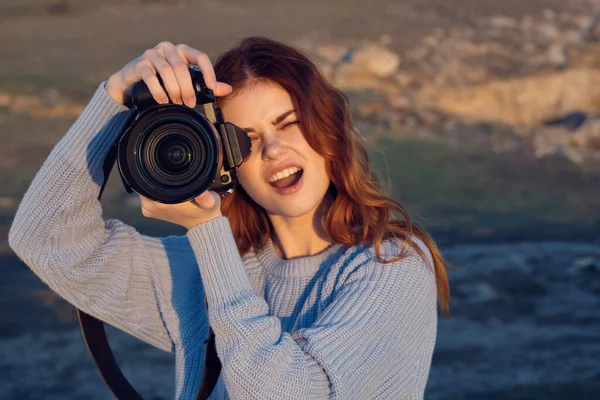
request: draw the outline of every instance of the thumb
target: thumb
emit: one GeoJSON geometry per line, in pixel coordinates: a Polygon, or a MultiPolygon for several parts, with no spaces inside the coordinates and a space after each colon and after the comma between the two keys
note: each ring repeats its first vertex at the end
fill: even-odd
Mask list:
{"type": "Polygon", "coordinates": [[[217,82],[216,88],[214,92],[215,96],[220,97],[226,96],[232,92],[232,86],[226,83],[222,82],[217,82]]]}
{"type": "Polygon", "coordinates": [[[220,199],[217,193],[207,190],[192,200],[196,205],[205,210],[209,210],[214,209],[220,199]]]}

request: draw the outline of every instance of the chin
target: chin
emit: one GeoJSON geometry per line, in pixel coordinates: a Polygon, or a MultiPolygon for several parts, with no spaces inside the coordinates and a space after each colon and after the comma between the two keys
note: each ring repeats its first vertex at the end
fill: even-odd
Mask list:
{"type": "Polygon", "coordinates": [[[276,210],[270,214],[276,216],[287,218],[298,218],[306,215],[310,213],[314,208],[304,206],[292,207],[288,206],[280,207],[276,210]]]}

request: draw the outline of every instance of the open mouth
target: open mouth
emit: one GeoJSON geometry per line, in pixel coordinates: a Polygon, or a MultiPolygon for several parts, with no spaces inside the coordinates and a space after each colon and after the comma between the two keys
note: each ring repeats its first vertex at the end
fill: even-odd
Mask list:
{"type": "Polygon", "coordinates": [[[278,188],[285,188],[293,186],[299,181],[302,176],[304,170],[300,169],[298,171],[286,177],[284,177],[280,179],[275,180],[274,182],[270,182],[271,186],[278,188]]]}

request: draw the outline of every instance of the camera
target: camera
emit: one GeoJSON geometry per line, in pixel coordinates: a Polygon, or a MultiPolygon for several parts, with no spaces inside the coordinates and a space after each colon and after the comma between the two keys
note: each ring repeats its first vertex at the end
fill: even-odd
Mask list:
{"type": "MultiPolygon", "coordinates": [[[[214,92],[206,87],[201,71],[195,66],[188,66],[196,97],[196,105],[193,109],[180,104],[159,104],[153,98],[146,84],[142,80],[131,87],[131,98],[136,111],[132,121],[126,125],[118,142],[117,158],[118,168],[127,192],[135,191],[143,196],[158,202],[169,204],[181,203],[192,199],[207,190],[213,190],[222,195],[230,193],[238,183],[236,170],[251,153],[251,143],[246,132],[242,129],[224,120],[221,110],[216,106],[214,92]]],[[[164,89],[163,82],[158,75],[159,80],[164,89]]]]}

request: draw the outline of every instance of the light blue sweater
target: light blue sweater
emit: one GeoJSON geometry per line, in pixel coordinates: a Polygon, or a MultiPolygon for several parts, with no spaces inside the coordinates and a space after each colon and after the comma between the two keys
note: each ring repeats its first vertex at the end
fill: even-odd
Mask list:
{"type": "MultiPolygon", "coordinates": [[[[372,247],[335,245],[316,255],[285,260],[277,255],[271,242],[256,255],[253,251],[240,258],[227,217],[220,217],[194,227],[186,236],[159,238],[145,236],[118,220],[103,220],[101,206],[97,199],[102,179],[102,162],[130,112],[107,96],[102,83],[78,119],[52,151],[22,200],[9,234],[9,243],[22,260],[53,290],[80,309],[159,348],[176,353],[176,399],[194,399],[201,378],[204,359],[204,344],[211,324],[216,336],[217,353],[224,366],[212,399],[419,399],[423,397],[435,342],[437,320],[435,279],[432,270],[412,247],[403,260],[385,265],[377,261],[372,247]]],[[[403,243],[387,239],[380,249],[385,258],[397,255],[403,243]]],[[[423,244],[418,244],[430,256],[423,244]]]]}

